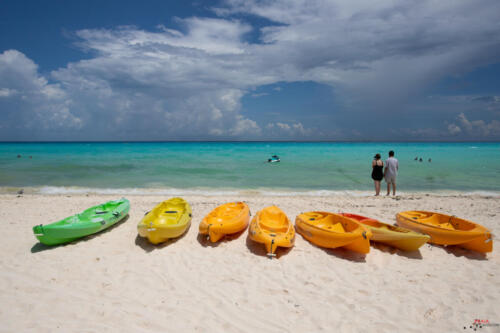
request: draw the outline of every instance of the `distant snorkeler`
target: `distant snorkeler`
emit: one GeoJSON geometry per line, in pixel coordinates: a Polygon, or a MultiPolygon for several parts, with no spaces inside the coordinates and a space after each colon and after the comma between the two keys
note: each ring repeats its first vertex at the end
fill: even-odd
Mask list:
{"type": "Polygon", "coordinates": [[[430,158],[429,157],[428,162],[432,162],[432,159],[430,158]]]}
{"type": "Polygon", "coordinates": [[[280,159],[278,155],[274,155],[266,161],[269,163],[281,162],[280,161],[280,159]]]}

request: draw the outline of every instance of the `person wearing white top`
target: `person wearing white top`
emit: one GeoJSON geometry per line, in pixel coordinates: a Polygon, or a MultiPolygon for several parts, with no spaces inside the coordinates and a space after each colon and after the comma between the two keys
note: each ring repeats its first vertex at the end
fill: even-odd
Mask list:
{"type": "Polygon", "coordinates": [[[392,183],[393,192],[393,195],[397,194],[396,193],[396,180],[398,169],[398,161],[394,156],[394,151],[391,150],[389,153],[389,158],[385,161],[384,177],[387,184],[387,195],[390,195],[390,189],[392,183]]]}

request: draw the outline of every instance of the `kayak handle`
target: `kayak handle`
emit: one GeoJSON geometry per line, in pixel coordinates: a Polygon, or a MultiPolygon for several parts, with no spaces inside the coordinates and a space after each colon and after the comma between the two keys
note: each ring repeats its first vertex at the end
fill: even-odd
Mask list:
{"type": "Polygon", "coordinates": [[[276,254],[272,251],[274,243],[274,239],[272,239],[271,244],[270,251],[271,252],[267,253],[268,258],[271,259],[274,257],[276,257],[276,254]]]}

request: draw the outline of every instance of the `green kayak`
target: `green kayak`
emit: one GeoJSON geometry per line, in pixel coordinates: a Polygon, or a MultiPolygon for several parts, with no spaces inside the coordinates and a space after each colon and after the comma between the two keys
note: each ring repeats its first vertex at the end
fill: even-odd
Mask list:
{"type": "Polygon", "coordinates": [[[67,243],[85,236],[99,232],[113,225],[124,218],[128,213],[131,205],[127,199],[123,198],[122,199],[110,201],[87,209],[81,213],[47,225],[38,225],[33,227],[33,231],[37,239],[42,243],[46,245],[54,245],[67,243]]]}

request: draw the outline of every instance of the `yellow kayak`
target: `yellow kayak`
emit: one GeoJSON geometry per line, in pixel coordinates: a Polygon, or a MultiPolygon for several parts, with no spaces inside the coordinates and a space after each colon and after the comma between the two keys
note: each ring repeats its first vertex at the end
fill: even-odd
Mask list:
{"type": "Polygon", "coordinates": [[[275,206],[270,206],[258,212],[252,220],[249,229],[249,235],[250,239],[256,242],[264,244],[269,257],[275,256],[276,247],[293,247],[295,239],[295,231],[293,225],[282,210],[275,206]]]}
{"type": "Polygon", "coordinates": [[[163,242],[171,238],[175,238],[181,236],[189,228],[191,221],[191,207],[183,198],[172,198],[159,204],[151,211],[147,213],[137,226],[139,235],[142,237],[147,237],[151,243],[156,244],[163,242]]]}
{"type": "Polygon", "coordinates": [[[208,235],[211,242],[216,242],[226,235],[240,232],[247,228],[250,217],[250,213],[248,205],[242,202],[235,202],[231,203],[227,203],[217,207],[208,214],[201,222],[199,226],[199,233],[203,235],[208,235]]]}
{"type": "Polygon", "coordinates": [[[418,233],[408,229],[384,223],[374,219],[359,215],[347,213],[339,213],[344,216],[353,219],[362,224],[370,230],[373,235],[370,240],[373,241],[383,243],[394,247],[404,251],[416,251],[424,244],[430,240],[429,236],[424,234],[418,233]]]}
{"type": "Polygon", "coordinates": [[[480,225],[467,220],[463,219],[457,217],[439,213],[424,211],[405,211],[396,215],[398,225],[420,232],[427,234],[431,237],[430,243],[442,245],[458,245],[464,248],[484,253],[488,252],[492,252],[493,246],[492,236],[490,230],[480,225]]]}
{"type": "Polygon", "coordinates": [[[356,252],[364,254],[370,252],[370,245],[369,241],[373,234],[362,225],[351,219],[338,214],[318,211],[299,214],[296,218],[296,224],[297,232],[312,243],[318,246],[328,248],[335,248],[342,247],[356,252]]]}

